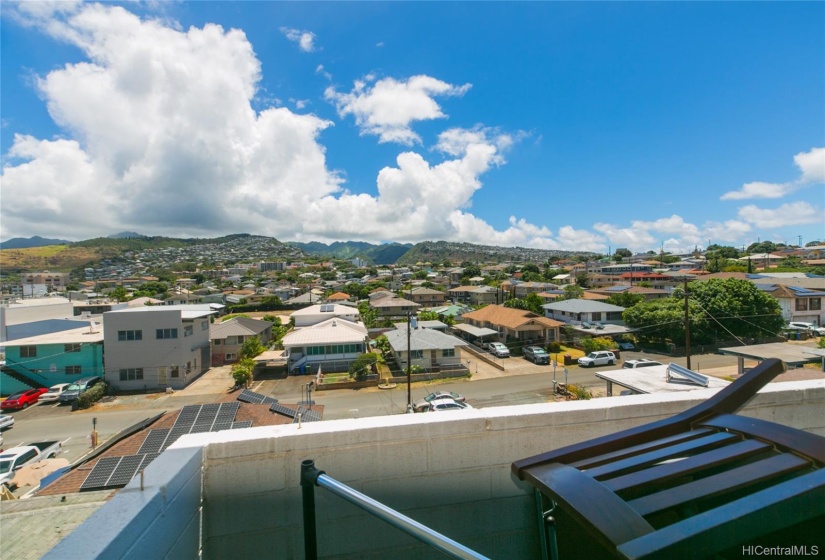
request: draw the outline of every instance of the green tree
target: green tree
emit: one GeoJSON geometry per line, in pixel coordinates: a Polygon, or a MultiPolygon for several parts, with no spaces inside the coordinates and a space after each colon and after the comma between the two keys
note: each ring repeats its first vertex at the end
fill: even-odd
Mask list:
{"type": "Polygon", "coordinates": [[[565,300],[570,299],[578,299],[582,297],[584,293],[584,289],[580,286],[576,284],[572,284],[564,286],[564,294],[557,299],[557,301],[565,300]]]}
{"type": "Polygon", "coordinates": [[[366,328],[373,328],[377,326],[378,319],[376,310],[369,305],[369,302],[365,301],[358,304],[358,308],[361,320],[366,328]]]}
{"type": "Polygon", "coordinates": [[[128,293],[123,286],[120,285],[115,288],[109,292],[108,296],[118,302],[124,301],[128,299],[128,293]]]}
{"type": "Polygon", "coordinates": [[[381,335],[375,339],[375,347],[384,355],[388,355],[391,351],[391,346],[386,335],[381,335]]]}
{"type": "Polygon", "coordinates": [[[719,338],[729,338],[726,333],[739,337],[748,337],[752,338],[773,336],[780,332],[785,323],[782,317],[780,305],[776,299],[757,288],[755,284],[749,281],[732,278],[711,280],[689,283],[688,290],[690,299],[700,304],[705,313],[711,320],[709,325],[719,338]]]}
{"type": "Polygon", "coordinates": [[[435,320],[439,320],[439,315],[433,311],[425,310],[418,313],[418,319],[424,321],[435,320]]]}
{"type": "Polygon", "coordinates": [[[589,288],[589,278],[586,272],[581,272],[576,275],[576,285],[583,289],[589,288]]]}
{"type": "Polygon", "coordinates": [[[544,310],[541,306],[545,303],[537,294],[532,293],[524,298],[511,298],[502,303],[506,307],[515,308],[530,311],[539,315],[544,315],[544,310]]]}
{"type": "Polygon", "coordinates": [[[613,260],[617,262],[621,262],[624,258],[632,256],[632,252],[626,248],[618,248],[615,252],[613,256],[613,260]]]}
{"type": "Polygon", "coordinates": [[[251,380],[252,380],[255,363],[253,359],[249,358],[242,358],[231,367],[230,374],[235,381],[236,385],[246,387],[251,380]]]}
{"type": "Polygon", "coordinates": [[[472,263],[468,261],[461,262],[461,268],[465,269],[462,276],[473,277],[481,276],[481,271],[480,267],[476,264],[472,263]]]}
{"type": "Polygon", "coordinates": [[[245,340],[238,354],[241,359],[252,359],[264,352],[266,348],[261,342],[260,337],[254,336],[245,340]]]}
{"type": "MultiPolygon", "coordinates": [[[[671,297],[642,303],[627,309],[623,313],[623,319],[627,326],[641,330],[636,334],[644,339],[663,343],[669,341],[679,345],[685,341],[684,306],[683,300],[671,297]]],[[[696,302],[689,301],[689,314],[691,326],[691,341],[696,343],[699,333],[707,333],[707,319],[702,310],[696,302]]]]}
{"type": "Polygon", "coordinates": [[[623,307],[628,308],[641,303],[645,298],[641,295],[625,291],[623,292],[616,293],[608,297],[606,303],[623,307]]]}

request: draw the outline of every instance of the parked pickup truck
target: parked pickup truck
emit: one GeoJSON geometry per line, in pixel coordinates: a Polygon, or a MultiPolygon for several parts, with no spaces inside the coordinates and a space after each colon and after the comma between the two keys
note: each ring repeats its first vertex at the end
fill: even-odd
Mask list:
{"type": "Polygon", "coordinates": [[[26,464],[39,461],[43,459],[56,457],[61,451],[61,443],[57,441],[48,441],[46,442],[38,442],[11,448],[0,453],[0,484],[5,483],[12,479],[16,470],[26,464]]]}

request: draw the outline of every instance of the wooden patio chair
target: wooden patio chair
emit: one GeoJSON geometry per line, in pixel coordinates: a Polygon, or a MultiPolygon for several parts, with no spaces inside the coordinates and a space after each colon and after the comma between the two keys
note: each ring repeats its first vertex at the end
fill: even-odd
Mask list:
{"type": "Polygon", "coordinates": [[[674,417],[513,462],[512,473],[536,489],[542,553],[555,559],[559,550],[573,558],[583,557],[576,545],[595,541],[608,556],[622,558],[709,558],[755,555],[755,549],[740,548],[778,541],[791,546],[809,544],[825,541],[825,468],[825,438],[786,426],[733,414],[785,368],[781,360],[768,359],[704,402],[674,417]],[[559,514],[579,528],[575,542],[565,542],[561,525],[556,543],[554,523],[559,514]],[[807,528],[813,524],[818,527],[814,537],[807,528]]]}

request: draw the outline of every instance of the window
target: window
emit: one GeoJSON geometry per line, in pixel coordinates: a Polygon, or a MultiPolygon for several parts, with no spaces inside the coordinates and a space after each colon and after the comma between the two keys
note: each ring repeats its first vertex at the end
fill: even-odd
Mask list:
{"type": "Polygon", "coordinates": [[[423,350],[413,350],[410,352],[412,360],[413,359],[423,359],[423,350]]]}
{"type": "Polygon", "coordinates": [[[178,328],[168,328],[166,329],[156,329],[156,339],[178,339],[178,328]]]}
{"type": "Polygon", "coordinates": [[[171,367],[171,377],[174,378],[178,378],[179,376],[179,367],[176,365],[175,365],[171,367]]]}
{"type": "Polygon", "coordinates": [[[453,348],[451,349],[443,349],[442,352],[442,357],[454,357],[455,355],[455,349],[453,348]]]}
{"type": "Polygon", "coordinates": [[[208,325],[209,325],[208,321],[202,321],[201,324],[201,330],[204,331],[208,329],[208,325]]]}
{"type": "Polygon", "coordinates": [[[65,374],[68,375],[77,375],[82,373],[81,369],[82,369],[80,365],[73,365],[69,366],[65,366],[65,374]]]}
{"type": "Polygon", "coordinates": [[[812,311],[820,311],[821,309],[821,299],[810,299],[809,302],[809,309],[812,311]]]}
{"type": "Polygon", "coordinates": [[[65,344],[64,347],[64,351],[65,353],[69,353],[80,352],[81,350],[81,344],[79,343],[74,343],[70,344],[65,344]]]}
{"type": "Polygon", "coordinates": [[[119,372],[121,381],[128,381],[143,380],[143,368],[127,368],[125,369],[120,369],[119,372]]]}
{"type": "Polygon", "coordinates": [[[236,354],[232,353],[229,353],[225,354],[225,360],[228,361],[232,361],[236,359],[236,354]]]}
{"type": "Polygon", "coordinates": [[[184,326],[184,336],[187,337],[192,335],[193,333],[193,326],[191,325],[186,325],[188,326],[184,326]]]}
{"type": "Polygon", "coordinates": [[[804,298],[797,298],[795,301],[795,310],[798,311],[807,311],[808,309],[808,300],[804,298]]]}
{"type": "Polygon", "coordinates": [[[33,358],[37,356],[37,346],[20,346],[20,354],[21,358],[33,358]]]}
{"type": "Polygon", "coordinates": [[[118,341],[142,341],[142,330],[122,330],[118,332],[118,341]]]}

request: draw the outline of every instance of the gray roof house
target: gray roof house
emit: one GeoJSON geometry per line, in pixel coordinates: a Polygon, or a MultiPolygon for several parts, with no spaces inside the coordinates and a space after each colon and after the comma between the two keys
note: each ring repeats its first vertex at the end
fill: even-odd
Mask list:
{"type": "Polygon", "coordinates": [[[403,328],[396,329],[385,333],[391,347],[392,353],[398,364],[402,369],[406,370],[409,355],[411,354],[411,363],[413,367],[417,366],[429,372],[462,367],[461,358],[456,349],[469,344],[458,338],[433,329],[423,328],[414,328],[409,331],[409,346],[408,348],[407,326],[403,324],[403,328]]]}
{"type": "Polygon", "coordinates": [[[245,341],[257,335],[264,346],[268,345],[272,338],[272,322],[242,317],[235,317],[226,321],[210,324],[211,358],[212,366],[220,366],[237,361],[239,352],[245,341]]]}

